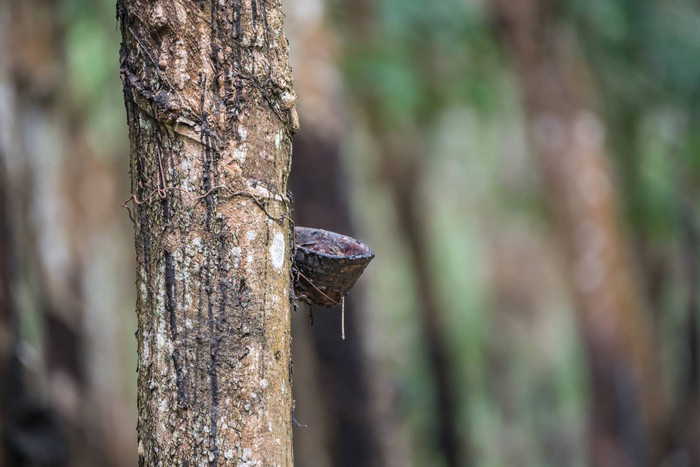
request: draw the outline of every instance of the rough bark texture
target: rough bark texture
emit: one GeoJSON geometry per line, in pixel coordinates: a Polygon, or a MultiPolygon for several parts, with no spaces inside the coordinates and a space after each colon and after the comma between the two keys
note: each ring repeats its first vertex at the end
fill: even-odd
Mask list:
{"type": "Polygon", "coordinates": [[[137,260],[138,370],[138,451],[142,465],[291,465],[290,297],[291,235],[286,187],[291,159],[291,135],[298,125],[279,0],[235,0],[231,2],[123,0],[117,5],[122,34],[121,66],[131,143],[131,164],[137,260]]]}

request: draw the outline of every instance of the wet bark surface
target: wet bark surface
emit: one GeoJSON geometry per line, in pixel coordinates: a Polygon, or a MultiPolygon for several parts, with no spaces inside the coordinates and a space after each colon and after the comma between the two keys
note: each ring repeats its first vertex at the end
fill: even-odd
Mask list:
{"type": "Polygon", "coordinates": [[[236,0],[232,2],[124,0],[117,4],[123,42],[120,59],[131,142],[132,210],[136,233],[138,342],[138,450],[141,464],[152,465],[292,465],[291,434],[290,325],[291,229],[286,188],[291,160],[291,135],[298,125],[279,0],[236,0]]]}

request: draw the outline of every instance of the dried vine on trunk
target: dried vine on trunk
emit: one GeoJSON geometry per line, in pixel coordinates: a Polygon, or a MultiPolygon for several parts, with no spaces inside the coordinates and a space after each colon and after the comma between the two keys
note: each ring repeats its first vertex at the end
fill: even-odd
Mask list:
{"type": "Polygon", "coordinates": [[[251,465],[291,465],[290,318],[290,289],[291,227],[286,189],[291,160],[291,135],[298,125],[279,0],[234,0],[230,2],[120,0],[117,7],[123,41],[120,59],[131,145],[132,203],[136,234],[138,342],[138,452],[142,465],[222,464],[251,465]]]}

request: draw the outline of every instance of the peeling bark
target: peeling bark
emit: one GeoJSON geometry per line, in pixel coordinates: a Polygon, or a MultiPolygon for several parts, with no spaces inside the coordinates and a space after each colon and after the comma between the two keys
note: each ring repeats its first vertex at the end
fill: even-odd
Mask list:
{"type": "Polygon", "coordinates": [[[291,431],[290,278],[292,233],[286,189],[291,160],[291,135],[298,125],[279,0],[236,0],[232,2],[123,0],[117,5],[123,41],[120,60],[131,142],[131,165],[137,261],[138,371],[138,430],[140,463],[148,465],[292,465],[291,431]]]}

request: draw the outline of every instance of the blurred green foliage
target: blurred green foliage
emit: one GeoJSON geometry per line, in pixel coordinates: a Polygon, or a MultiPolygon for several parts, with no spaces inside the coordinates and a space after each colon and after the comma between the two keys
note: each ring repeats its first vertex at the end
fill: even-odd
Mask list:
{"type": "MultiPolygon", "coordinates": [[[[66,71],[67,101],[75,107],[75,112],[84,118],[93,147],[102,148],[125,148],[128,143],[125,111],[119,69],[119,49],[120,39],[115,16],[115,2],[109,1],[63,0],[60,4],[61,21],[64,25],[64,44],[66,71]]],[[[96,151],[102,157],[116,157],[128,159],[126,154],[115,151],[96,151]]]]}
{"type": "MultiPolygon", "coordinates": [[[[548,238],[551,229],[534,160],[527,152],[520,100],[511,67],[493,35],[486,4],[468,1],[384,0],[371,3],[372,21],[364,25],[371,33],[357,38],[351,31],[361,20],[332,3],[337,26],[345,39],[345,75],[353,96],[371,100],[383,128],[421,146],[423,176],[418,189],[430,242],[433,280],[445,309],[451,358],[460,390],[460,417],[465,441],[470,436],[478,465],[581,465],[586,463],[585,429],[588,401],[586,370],[565,285],[549,285],[538,293],[551,296],[538,312],[551,331],[543,335],[514,310],[515,332],[499,328],[493,285],[489,281],[493,230],[532,230],[533,235],[548,238]],[[506,339],[507,367],[499,370],[489,361],[494,343],[506,339]],[[504,372],[496,384],[509,384],[510,401],[499,400],[493,380],[495,372],[504,372]],[[557,457],[552,441],[561,441],[563,456],[557,457]]],[[[700,18],[697,1],[687,0],[664,2],[649,0],[567,0],[560,3],[558,22],[565,48],[589,64],[596,101],[588,104],[605,118],[608,142],[629,233],[659,332],[659,349],[666,372],[677,387],[686,362],[678,336],[683,334],[689,285],[678,270],[682,206],[690,206],[691,215],[697,219],[700,101],[700,18]]],[[[377,251],[370,303],[385,319],[386,328],[398,330],[389,343],[416,465],[440,465],[440,456],[426,439],[435,427],[435,403],[413,296],[405,285],[413,283],[401,235],[389,206],[376,200],[388,198],[376,162],[378,147],[362,125],[349,138],[347,164],[354,175],[355,211],[377,251]]]]}
{"type": "Polygon", "coordinates": [[[372,19],[340,15],[337,25],[345,34],[345,70],[348,83],[355,93],[375,100],[384,125],[397,127],[415,122],[423,123],[440,114],[445,107],[467,102],[477,106],[482,111],[487,111],[496,103],[491,89],[494,70],[498,67],[498,50],[491,37],[489,26],[484,20],[484,13],[476,4],[458,0],[449,0],[437,3],[426,0],[387,0],[370,3],[372,19]],[[352,33],[358,22],[370,24],[373,33],[359,40],[352,33]]]}
{"type": "MultiPolygon", "coordinates": [[[[327,2],[344,47],[342,67],[351,97],[372,101],[384,131],[403,131],[402,137],[424,147],[421,180],[417,188],[430,245],[430,273],[443,305],[452,366],[459,385],[459,419],[463,436],[470,439],[479,466],[540,465],[585,465],[587,381],[570,298],[561,280],[545,284],[534,294],[543,296],[532,318],[518,302],[506,317],[498,315],[497,290],[493,283],[494,240],[504,232],[519,232],[528,248],[535,237],[549,253],[541,263],[558,261],[547,210],[543,205],[538,171],[528,150],[519,95],[509,62],[495,38],[485,4],[474,0],[378,0],[368,3],[367,17],[352,12],[337,0],[327,2]],[[360,37],[352,30],[365,27],[369,34],[360,37]],[[494,366],[500,351],[505,364],[494,366]]],[[[677,338],[683,331],[687,286],[677,268],[682,244],[679,212],[684,204],[697,219],[699,202],[700,130],[700,13],[694,0],[564,0],[559,11],[563,40],[572,40],[590,65],[597,100],[590,105],[603,114],[630,233],[645,276],[650,261],[662,270],[660,292],[647,291],[660,322],[663,363],[676,385],[682,378],[683,349],[677,338]]],[[[367,128],[364,112],[357,112],[343,143],[356,219],[362,233],[378,254],[367,274],[368,302],[385,334],[381,346],[399,397],[403,428],[410,441],[412,459],[415,466],[440,466],[442,461],[430,434],[435,432],[435,397],[416,308],[413,271],[377,159],[378,144],[367,128]]],[[[119,35],[114,22],[114,1],[64,0],[61,5],[65,34],[68,91],[78,113],[84,115],[95,147],[124,148],[127,138],[118,59],[119,35]]],[[[98,152],[122,161],[126,175],[127,156],[118,150],[98,152]]]]}

